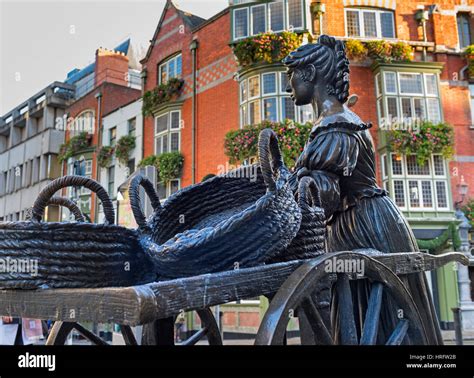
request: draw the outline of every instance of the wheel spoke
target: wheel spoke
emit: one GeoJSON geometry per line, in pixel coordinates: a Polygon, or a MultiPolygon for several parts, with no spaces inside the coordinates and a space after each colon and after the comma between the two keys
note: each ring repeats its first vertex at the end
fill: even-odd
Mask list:
{"type": "Polygon", "coordinates": [[[377,337],[379,325],[380,317],[380,313],[382,301],[383,285],[378,282],[373,284],[370,295],[369,302],[360,343],[362,345],[375,345],[377,337]]]}
{"type": "Polygon", "coordinates": [[[330,333],[326,327],[320,314],[313,301],[309,298],[305,298],[303,301],[301,306],[306,316],[315,336],[316,341],[317,345],[332,345],[333,341],[330,333]]]}
{"type": "Polygon", "coordinates": [[[386,344],[387,345],[400,345],[405,337],[407,333],[409,326],[409,321],[406,319],[401,319],[390,337],[386,344]]]}
{"type": "Polygon", "coordinates": [[[134,334],[130,326],[124,325],[120,325],[120,329],[124,339],[126,345],[138,345],[134,334]]]}
{"type": "Polygon", "coordinates": [[[74,323],[73,328],[74,328],[81,334],[92,342],[96,345],[109,345],[109,344],[96,335],[79,324],[78,323],[74,323]]]}
{"type": "Polygon", "coordinates": [[[358,345],[357,337],[357,333],[354,316],[352,294],[350,288],[349,279],[346,274],[338,274],[338,279],[336,285],[336,289],[338,297],[338,301],[340,328],[340,342],[344,345],[358,345]]]}
{"type": "Polygon", "coordinates": [[[192,336],[186,340],[179,344],[179,345],[186,346],[194,345],[204,337],[207,333],[207,328],[203,328],[197,332],[192,336]]]}

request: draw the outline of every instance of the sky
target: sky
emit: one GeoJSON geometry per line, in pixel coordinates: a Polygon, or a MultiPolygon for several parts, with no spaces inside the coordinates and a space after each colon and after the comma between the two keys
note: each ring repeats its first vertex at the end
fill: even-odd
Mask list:
{"type": "MultiPolygon", "coordinates": [[[[5,114],[54,81],[64,81],[68,72],[75,68],[81,68],[94,61],[95,52],[98,47],[113,48],[125,39],[130,38],[134,49],[145,53],[157,25],[166,1],[162,0],[6,0],[0,0],[0,116],[5,114]]],[[[178,0],[174,2],[182,9],[202,17],[209,18],[227,6],[229,0],[178,0]]]]}

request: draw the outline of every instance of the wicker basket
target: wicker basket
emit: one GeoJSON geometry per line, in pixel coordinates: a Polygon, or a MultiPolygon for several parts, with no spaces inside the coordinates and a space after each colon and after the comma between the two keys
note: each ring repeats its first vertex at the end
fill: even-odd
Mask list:
{"type": "Polygon", "coordinates": [[[314,179],[307,176],[300,180],[298,188],[298,204],[301,210],[302,216],[300,229],[288,248],[270,261],[273,262],[280,262],[301,259],[310,259],[326,253],[326,219],[324,210],[321,206],[321,202],[318,190],[314,179]]]}
{"type": "Polygon", "coordinates": [[[52,288],[85,288],[115,286],[125,286],[149,282],[155,278],[149,261],[140,246],[137,231],[113,225],[115,216],[112,203],[103,187],[93,180],[79,176],[65,176],[50,183],[39,195],[33,207],[31,221],[0,223],[0,288],[17,289],[52,288]],[[102,203],[106,219],[105,224],[97,224],[83,223],[84,218],[77,206],[67,200],[52,197],[57,191],[68,186],[83,186],[96,193],[102,203]],[[49,204],[57,204],[69,207],[79,222],[63,223],[41,222],[45,207],[49,204]],[[2,268],[2,263],[8,262],[8,269],[2,268]]]}
{"type": "Polygon", "coordinates": [[[255,266],[265,262],[286,248],[297,233],[301,220],[301,213],[288,184],[289,173],[282,160],[276,136],[270,129],[262,130],[259,141],[260,174],[244,177],[245,168],[227,174],[184,189],[174,195],[161,207],[158,202],[152,199],[155,206],[155,214],[148,223],[141,212],[137,186],[141,183],[149,194],[153,186],[149,184],[143,184],[146,180],[137,177],[131,182],[130,197],[133,211],[143,236],[141,240],[145,250],[153,260],[159,276],[163,278],[175,278],[255,266]]]}

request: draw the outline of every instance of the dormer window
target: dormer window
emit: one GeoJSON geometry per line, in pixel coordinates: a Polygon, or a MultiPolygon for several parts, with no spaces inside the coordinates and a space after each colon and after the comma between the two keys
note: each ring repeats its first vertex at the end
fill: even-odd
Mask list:
{"type": "Polygon", "coordinates": [[[271,31],[276,32],[280,32],[285,30],[294,31],[303,31],[305,28],[305,0],[278,0],[255,5],[238,7],[233,9],[233,39],[237,40],[248,37],[271,31]]]}
{"type": "Polygon", "coordinates": [[[371,38],[395,38],[395,33],[394,16],[392,11],[364,8],[346,8],[345,11],[346,36],[350,37],[371,38]]]}

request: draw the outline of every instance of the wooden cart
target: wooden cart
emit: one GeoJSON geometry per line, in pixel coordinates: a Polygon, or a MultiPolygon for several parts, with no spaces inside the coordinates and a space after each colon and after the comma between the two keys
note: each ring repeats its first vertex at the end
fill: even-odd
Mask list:
{"type": "Polygon", "coordinates": [[[286,331],[289,320],[292,316],[299,316],[302,344],[376,344],[380,314],[386,292],[394,299],[401,310],[398,324],[384,343],[394,345],[402,343],[407,334],[418,344],[427,344],[427,327],[418,311],[414,300],[401,280],[401,276],[437,269],[448,263],[468,264],[468,259],[461,253],[451,253],[435,256],[423,253],[406,253],[382,254],[372,250],[330,253],[311,260],[299,260],[256,267],[122,288],[27,290],[0,290],[0,315],[5,316],[31,318],[56,321],[47,340],[47,345],[60,345],[65,343],[67,337],[74,329],[95,344],[102,345],[106,342],[82,326],[80,322],[109,323],[120,324],[126,344],[131,345],[137,344],[130,327],[154,322],[160,320],[173,320],[179,313],[196,310],[201,319],[202,329],[182,344],[193,345],[206,336],[210,345],[221,345],[222,341],[217,323],[209,307],[258,296],[266,296],[272,299],[262,321],[254,343],[262,345],[286,343],[286,331]],[[331,295],[339,301],[338,317],[328,325],[322,318],[313,298],[319,282],[329,277],[331,284],[331,295]],[[362,328],[356,329],[349,281],[367,279],[371,284],[370,297],[362,328]],[[333,272],[328,273],[328,262],[336,259],[343,264],[364,263],[364,275],[333,272]]]}

